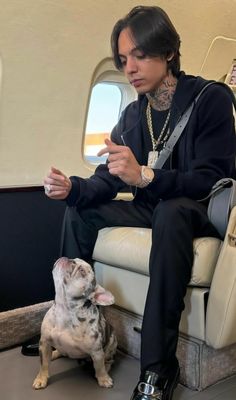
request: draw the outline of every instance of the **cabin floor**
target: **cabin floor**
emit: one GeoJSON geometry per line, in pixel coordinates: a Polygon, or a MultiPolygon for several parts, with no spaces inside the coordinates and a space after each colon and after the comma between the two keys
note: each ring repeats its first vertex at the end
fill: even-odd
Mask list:
{"type": "MultiPolygon", "coordinates": [[[[133,389],[137,382],[139,374],[139,361],[118,351],[116,361],[111,371],[111,375],[114,380],[114,387],[111,389],[100,388],[95,380],[92,367],[88,365],[80,365],[77,360],[73,360],[65,358],[61,358],[52,362],[50,370],[50,380],[47,389],[35,390],[32,387],[32,383],[39,369],[39,356],[25,356],[21,354],[21,347],[17,347],[0,352],[0,389],[1,399],[6,400],[24,400],[28,399],[33,400],[66,400],[129,400],[133,389]]],[[[192,391],[182,385],[178,385],[172,400],[236,400],[236,375],[215,385],[208,388],[202,392],[192,391]]]]}

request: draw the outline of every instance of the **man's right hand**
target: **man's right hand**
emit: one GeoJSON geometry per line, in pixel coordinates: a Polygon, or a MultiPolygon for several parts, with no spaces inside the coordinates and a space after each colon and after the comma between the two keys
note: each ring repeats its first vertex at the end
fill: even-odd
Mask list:
{"type": "Polygon", "coordinates": [[[43,184],[45,188],[45,193],[48,197],[52,199],[63,200],[68,196],[71,190],[72,186],[70,179],[59,170],[53,167],[51,167],[51,169],[43,181],[43,184]]]}

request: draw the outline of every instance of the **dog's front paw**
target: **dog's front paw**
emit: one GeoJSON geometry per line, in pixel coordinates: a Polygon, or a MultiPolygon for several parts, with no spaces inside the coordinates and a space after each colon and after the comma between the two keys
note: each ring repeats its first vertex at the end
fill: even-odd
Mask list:
{"type": "Polygon", "coordinates": [[[46,387],[47,385],[48,380],[48,376],[43,375],[39,374],[35,379],[33,383],[33,388],[36,389],[42,389],[46,387]]]}
{"type": "Polygon", "coordinates": [[[104,375],[106,376],[99,377],[97,378],[99,386],[107,388],[109,388],[113,386],[113,382],[112,378],[108,375],[104,375]]]}

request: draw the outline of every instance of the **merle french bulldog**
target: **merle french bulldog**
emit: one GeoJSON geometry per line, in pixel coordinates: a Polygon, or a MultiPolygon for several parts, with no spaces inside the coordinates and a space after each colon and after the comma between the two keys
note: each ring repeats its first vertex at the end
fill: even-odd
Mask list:
{"type": "Polygon", "coordinates": [[[41,366],[38,374],[33,383],[33,388],[38,389],[45,388],[47,385],[49,374],[48,370],[50,361],[55,359],[62,355],[77,359],[89,357],[92,359],[98,384],[103,387],[109,388],[113,386],[113,381],[108,372],[113,362],[117,346],[117,340],[114,332],[112,328],[106,321],[98,306],[106,306],[114,303],[114,296],[96,283],[94,273],[92,267],[87,263],[80,259],[69,259],[64,257],[57,260],[53,269],[53,276],[55,288],[55,301],[44,317],[41,328],[41,336],[39,347],[41,366]]]}

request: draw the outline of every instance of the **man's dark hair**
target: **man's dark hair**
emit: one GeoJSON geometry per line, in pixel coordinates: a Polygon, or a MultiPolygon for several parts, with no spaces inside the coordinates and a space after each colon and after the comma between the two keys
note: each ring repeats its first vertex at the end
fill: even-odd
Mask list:
{"type": "Polygon", "coordinates": [[[129,27],[136,48],[144,53],[144,55],[151,57],[160,57],[167,60],[172,54],[174,54],[173,58],[168,62],[168,67],[172,72],[174,76],[177,76],[180,70],[180,54],[179,50],[180,46],[180,38],[176,30],[165,11],[159,7],[151,6],[136,6],[122,19],[118,20],[113,29],[111,37],[111,44],[114,62],[115,65],[118,70],[122,70],[122,64],[119,56],[118,41],[120,32],[129,27]]]}

